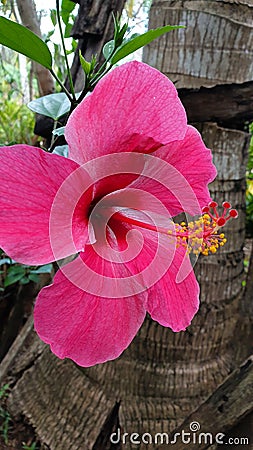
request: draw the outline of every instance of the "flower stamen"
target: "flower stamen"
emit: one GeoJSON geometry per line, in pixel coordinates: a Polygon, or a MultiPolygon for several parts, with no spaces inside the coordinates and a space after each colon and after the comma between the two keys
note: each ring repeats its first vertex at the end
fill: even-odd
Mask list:
{"type": "Polygon", "coordinates": [[[236,209],[231,209],[230,203],[226,201],[222,203],[223,211],[220,216],[217,209],[218,204],[212,200],[208,205],[202,208],[202,216],[197,219],[186,224],[185,222],[177,223],[173,223],[173,228],[164,228],[151,223],[147,223],[134,217],[128,216],[119,211],[114,214],[114,218],[124,223],[127,223],[151,231],[168,235],[175,242],[176,238],[176,247],[178,248],[183,246],[187,251],[188,254],[192,253],[196,255],[200,253],[206,256],[215,253],[219,247],[223,247],[227,241],[224,233],[219,233],[220,229],[224,227],[228,220],[239,217],[236,209]]]}
{"type": "MultiPolygon", "coordinates": [[[[183,245],[186,248],[188,253],[198,254],[201,253],[206,256],[210,253],[216,253],[218,248],[224,246],[227,241],[223,232],[219,234],[220,228],[224,227],[227,222],[232,218],[238,218],[238,213],[236,209],[231,209],[231,204],[226,201],[222,203],[223,211],[220,216],[217,209],[218,204],[212,200],[208,205],[202,208],[203,215],[195,221],[189,222],[187,226],[184,221],[179,224],[175,224],[175,228],[177,240],[177,246],[183,245]]],[[[167,234],[174,235],[174,234],[170,229],[167,234]]]]}

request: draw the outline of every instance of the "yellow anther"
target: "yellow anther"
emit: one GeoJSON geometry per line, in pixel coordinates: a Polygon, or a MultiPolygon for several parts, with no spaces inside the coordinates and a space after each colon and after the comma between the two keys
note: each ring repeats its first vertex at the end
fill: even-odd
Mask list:
{"type": "Polygon", "coordinates": [[[167,233],[176,240],[176,247],[178,248],[183,246],[186,250],[188,256],[191,252],[196,255],[200,253],[206,256],[211,253],[214,254],[221,245],[222,248],[227,241],[225,237],[224,233],[219,234],[219,229],[221,228],[217,223],[219,218],[217,215],[217,218],[205,213],[195,221],[192,221],[187,224],[183,221],[180,223],[174,223],[174,230],[168,230],[167,233]]]}

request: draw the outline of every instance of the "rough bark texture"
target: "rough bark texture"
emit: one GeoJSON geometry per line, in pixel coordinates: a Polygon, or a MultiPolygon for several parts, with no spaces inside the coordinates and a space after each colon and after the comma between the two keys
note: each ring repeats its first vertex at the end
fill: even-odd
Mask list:
{"type": "Polygon", "coordinates": [[[86,0],[80,0],[80,8],[82,12],[78,14],[74,25],[71,33],[76,39],[82,38],[84,33],[98,35],[102,36],[107,25],[108,18],[116,5],[115,1],[111,1],[97,0],[91,2],[86,0]]]}
{"type": "MultiPolygon", "coordinates": [[[[167,398],[166,386],[161,385],[158,379],[154,378],[163,397],[152,398],[151,392],[141,395],[138,403],[139,392],[132,392],[133,387],[138,388],[129,378],[115,388],[105,375],[105,370],[101,376],[108,385],[103,387],[103,382],[97,383],[86,370],[81,371],[69,361],[61,361],[52,355],[42,342],[36,337],[32,330],[32,320],[29,320],[20,334],[18,339],[1,365],[0,382],[9,381],[14,385],[8,404],[12,416],[16,419],[23,414],[35,428],[38,435],[51,450],[78,450],[82,448],[94,450],[103,450],[119,448],[108,445],[108,433],[115,432],[117,426],[117,412],[121,410],[119,422],[121,426],[125,415],[129,418],[128,432],[149,432],[153,435],[161,431],[167,433],[175,428],[178,417],[187,418],[175,432],[188,431],[190,422],[200,422],[202,432],[209,432],[214,436],[221,431],[225,433],[253,408],[252,399],[253,380],[252,357],[232,373],[216,391],[187,417],[190,408],[185,405],[184,414],[180,409],[183,403],[178,392],[176,401],[171,399],[172,394],[167,398]],[[133,428],[132,419],[138,414],[139,422],[143,422],[142,428],[133,428]],[[155,428],[152,419],[155,409],[157,414],[157,422],[155,428]],[[167,419],[174,421],[170,427],[167,419]],[[159,402],[155,407],[154,399],[159,402]],[[127,388],[127,382],[132,384],[127,388]]],[[[116,371],[112,362],[109,372],[114,381],[116,371]]],[[[184,444],[180,442],[172,446],[179,450],[185,450],[184,444]]],[[[202,440],[202,445],[197,446],[200,450],[207,447],[202,440]]],[[[249,437],[249,428],[244,435],[249,437]]],[[[197,369],[194,364],[192,370],[197,369]]],[[[125,448],[132,448],[129,444],[125,448]]],[[[167,378],[163,375],[163,381],[167,378]]]]}
{"type": "MultiPolygon", "coordinates": [[[[211,188],[212,196],[220,202],[228,199],[239,211],[239,219],[230,222],[225,231],[229,242],[215,255],[198,260],[196,270],[201,286],[201,309],[185,333],[174,333],[147,319],[133,343],[118,360],[87,369],[81,370],[71,362],[58,360],[33,333],[32,324],[28,324],[2,364],[2,380],[12,380],[13,388],[8,403],[12,414],[24,416],[35,428],[42,441],[49,445],[51,450],[104,450],[121,447],[110,445],[109,434],[120,424],[123,433],[148,433],[171,432],[182,424],[188,416],[206,426],[209,422],[217,432],[223,432],[241,420],[243,414],[251,410],[245,404],[247,384],[252,372],[251,368],[235,369],[249,353],[249,336],[250,322],[248,316],[250,295],[246,294],[243,301],[242,281],[244,277],[243,262],[243,251],[245,228],[245,169],[248,134],[240,130],[223,128],[220,123],[207,123],[199,116],[197,125],[207,144],[213,151],[218,176],[211,188]],[[223,407],[226,414],[220,414],[218,422],[216,406],[223,407]],[[220,404],[221,391],[229,398],[227,406],[225,396],[220,404]],[[222,388],[216,389],[235,370],[222,388]],[[195,418],[194,409],[199,413],[195,418]]],[[[187,40],[182,29],[163,38],[146,52],[146,61],[169,73],[173,81],[180,80],[180,88],[207,86],[230,83],[248,83],[251,63],[245,50],[251,51],[249,29],[252,25],[251,2],[211,1],[201,1],[154,1],[150,19],[150,28],[168,23],[180,23],[188,17],[187,40]],[[208,64],[206,57],[207,47],[211,51],[213,64],[208,64]],[[192,65],[192,56],[186,57],[189,51],[198,55],[192,65]],[[234,63],[234,54],[238,57],[236,69],[234,63]],[[226,64],[217,64],[222,56],[226,64]],[[199,36],[196,42],[189,37],[199,36]]],[[[156,449],[161,447],[154,444],[139,445],[138,448],[156,449]]],[[[128,440],[122,449],[137,448],[128,440]]],[[[188,105],[188,112],[195,109],[195,103],[188,105]]],[[[202,102],[208,104],[208,89],[202,102]]],[[[248,100],[242,97],[240,104],[248,100]]]]}
{"type": "Polygon", "coordinates": [[[253,37],[252,28],[253,4],[252,0],[239,1],[235,0],[183,0],[179,1],[171,0],[154,0],[152,10],[152,28],[166,24],[176,24],[185,25],[187,29],[181,29],[153,42],[144,52],[144,57],[148,62],[166,74],[176,82],[178,88],[197,88],[201,86],[211,86],[228,83],[241,83],[252,81],[253,67],[253,37]]]}
{"type": "MultiPolygon", "coordinates": [[[[227,378],[221,386],[202,404],[188,416],[186,420],[172,433],[182,433],[182,431],[191,429],[193,423],[197,423],[201,424],[201,433],[211,433],[212,437],[205,441],[204,439],[200,440],[197,435],[197,441],[194,445],[194,449],[207,449],[213,441],[215,437],[220,431],[221,422],[223,433],[230,429],[234,424],[235,418],[239,419],[244,417],[250,413],[253,409],[253,355],[247,360],[227,378]]],[[[173,447],[176,450],[185,450],[185,445],[178,440],[173,447]]],[[[223,437],[224,446],[228,441],[227,437],[223,437]]]]}
{"type": "Polygon", "coordinates": [[[208,359],[211,365],[205,382],[217,373],[212,361],[225,355],[227,374],[232,369],[234,364],[247,354],[249,348],[251,324],[249,319],[250,315],[250,294],[243,296],[241,284],[243,276],[243,249],[245,233],[245,219],[244,215],[245,205],[244,195],[245,185],[244,181],[246,154],[248,143],[246,134],[230,128],[244,129],[245,121],[252,120],[253,72],[251,52],[253,1],[158,1],[153,1],[151,15],[153,28],[166,23],[187,25],[186,30],[179,30],[153,43],[145,49],[144,56],[147,62],[166,73],[176,84],[179,89],[179,94],[185,106],[190,120],[199,128],[206,143],[214,152],[214,162],[218,170],[218,177],[210,188],[212,197],[218,201],[228,198],[240,210],[238,222],[234,222],[226,232],[229,242],[222,252],[209,258],[200,260],[196,267],[201,287],[202,311],[202,322],[201,331],[204,335],[204,340],[197,359],[208,359]],[[206,342],[210,344],[208,350],[204,347],[206,342]],[[162,8],[165,14],[160,14],[162,8]],[[218,123],[204,123],[214,121],[218,123]]]}
{"type": "MultiPolygon", "coordinates": [[[[36,8],[33,0],[17,0],[17,5],[18,9],[22,22],[22,24],[40,37],[42,37],[41,34],[40,25],[36,13],[36,8]]],[[[49,71],[49,70],[37,63],[33,63],[34,65],[34,71],[36,75],[38,81],[39,91],[41,96],[49,94],[54,92],[54,82],[52,76],[49,71]]]]}

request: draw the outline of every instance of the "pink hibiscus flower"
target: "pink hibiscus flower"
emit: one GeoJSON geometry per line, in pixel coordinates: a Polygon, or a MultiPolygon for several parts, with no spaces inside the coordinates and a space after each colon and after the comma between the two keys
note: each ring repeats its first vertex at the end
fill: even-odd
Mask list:
{"type": "Polygon", "coordinates": [[[201,208],[211,202],[207,186],[215,177],[216,171],[212,163],[210,151],[206,148],[198,132],[187,124],[185,112],[173,84],[158,71],[142,63],[131,62],[115,69],[101,80],[93,92],[83,100],[70,116],[65,133],[70,150],[69,159],[26,145],[18,145],[2,148],[0,152],[2,178],[0,206],[0,245],[10,257],[23,264],[38,265],[78,254],[76,258],[57,272],[51,285],[42,289],[37,299],[34,314],[36,331],[42,340],[50,345],[53,352],[60,358],[70,358],[80,365],[86,367],[117,358],[131,342],[143,322],[147,311],[159,323],[175,331],[186,330],[198,308],[199,288],[188,257],[187,242],[192,236],[192,248],[217,247],[217,231],[208,218],[204,219],[204,245],[203,234],[199,237],[199,224],[190,226],[194,232],[191,236],[184,225],[174,225],[170,218],[183,211],[193,214],[201,214],[201,208]]]}

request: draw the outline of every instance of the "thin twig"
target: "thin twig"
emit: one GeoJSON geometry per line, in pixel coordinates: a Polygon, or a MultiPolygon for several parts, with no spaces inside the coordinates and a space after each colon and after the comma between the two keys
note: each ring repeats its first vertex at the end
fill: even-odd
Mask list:
{"type": "Polygon", "coordinates": [[[73,99],[68,91],[64,85],[61,81],[56,74],[53,69],[50,69],[50,72],[55,79],[61,87],[67,96],[71,103],[72,104],[76,103],[75,102],[75,100],[73,99]]]}
{"type": "Polygon", "coordinates": [[[60,10],[59,0],[56,0],[56,6],[57,18],[62,42],[65,59],[67,70],[67,74],[69,79],[70,87],[74,102],[76,103],[76,100],[74,88],[72,77],[68,61],[66,49],[65,44],[62,27],[61,23],[60,10]]]}

